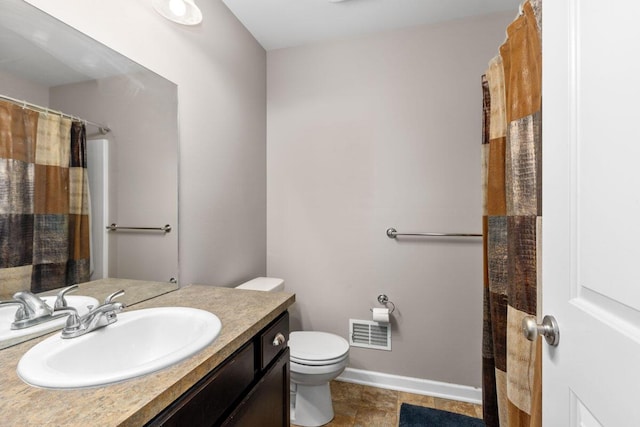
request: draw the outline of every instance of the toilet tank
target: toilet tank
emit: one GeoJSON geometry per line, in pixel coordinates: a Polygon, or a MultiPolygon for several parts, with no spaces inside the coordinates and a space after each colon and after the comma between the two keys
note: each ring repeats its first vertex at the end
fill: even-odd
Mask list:
{"type": "Polygon", "coordinates": [[[238,289],[257,290],[261,291],[284,291],[284,280],[279,278],[259,277],[243,283],[235,288],[238,289]]]}

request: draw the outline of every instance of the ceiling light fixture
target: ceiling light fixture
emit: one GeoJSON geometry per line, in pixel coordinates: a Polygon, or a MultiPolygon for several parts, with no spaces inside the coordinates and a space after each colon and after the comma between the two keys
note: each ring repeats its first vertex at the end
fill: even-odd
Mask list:
{"type": "Polygon", "coordinates": [[[153,0],[153,6],[156,11],[165,18],[177,23],[185,25],[196,25],[202,22],[202,14],[200,10],[193,0],[153,0]]]}

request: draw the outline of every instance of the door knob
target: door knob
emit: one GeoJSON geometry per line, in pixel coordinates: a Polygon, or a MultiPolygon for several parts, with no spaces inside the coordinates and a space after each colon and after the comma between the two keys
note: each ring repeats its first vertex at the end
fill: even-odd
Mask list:
{"type": "Polygon", "coordinates": [[[539,334],[544,337],[549,345],[553,346],[557,346],[559,341],[559,330],[557,322],[553,316],[546,315],[543,319],[541,324],[537,324],[535,316],[528,316],[522,319],[522,329],[524,336],[529,340],[534,342],[539,334]]]}

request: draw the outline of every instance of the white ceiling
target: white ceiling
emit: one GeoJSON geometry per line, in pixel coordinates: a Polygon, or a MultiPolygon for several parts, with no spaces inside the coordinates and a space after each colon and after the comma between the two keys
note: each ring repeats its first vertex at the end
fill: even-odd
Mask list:
{"type": "Polygon", "coordinates": [[[498,12],[513,11],[515,17],[521,0],[349,0],[334,2],[327,0],[222,0],[266,50],[270,50],[301,45],[323,40],[334,39],[417,25],[435,23],[498,12]]]}

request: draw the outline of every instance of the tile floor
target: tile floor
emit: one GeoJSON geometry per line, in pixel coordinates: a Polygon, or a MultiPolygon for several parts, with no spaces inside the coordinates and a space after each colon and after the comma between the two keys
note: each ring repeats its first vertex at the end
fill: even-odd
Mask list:
{"type": "Polygon", "coordinates": [[[327,426],[336,427],[394,427],[398,425],[400,407],[402,403],[406,403],[454,412],[478,418],[482,418],[482,407],[479,405],[408,393],[371,387],[339,381],[332,381],[330,385],[334,407],[335,417],[327,426]]]}

